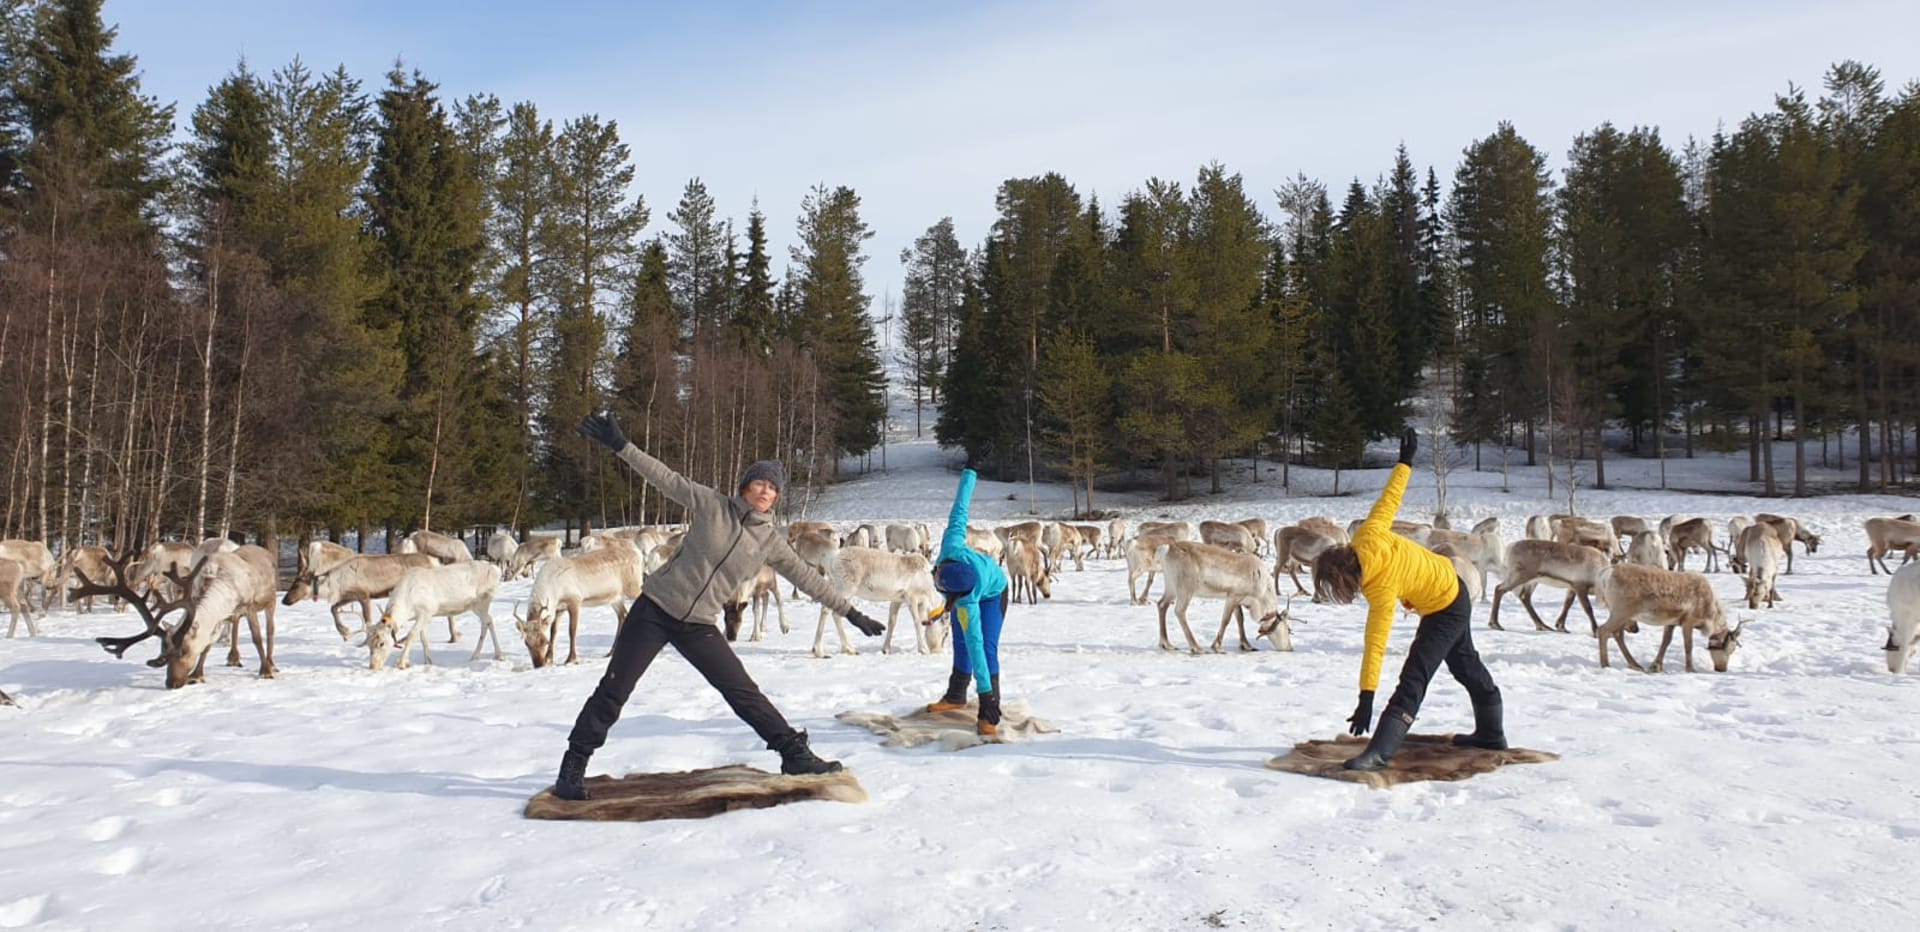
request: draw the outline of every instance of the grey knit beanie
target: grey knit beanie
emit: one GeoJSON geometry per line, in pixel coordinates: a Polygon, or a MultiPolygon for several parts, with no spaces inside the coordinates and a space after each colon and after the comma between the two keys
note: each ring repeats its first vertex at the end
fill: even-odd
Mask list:
{"type": "Polygon", "coordinates": [[[736,486],[736,491],[744,490],[746,486],[757,480],[765,480],[771,483],[776,491],[783,494],[786,477],[786,471],[783,464],[777,460],[761,460],[750,464],[745,470],[736,486]]]}

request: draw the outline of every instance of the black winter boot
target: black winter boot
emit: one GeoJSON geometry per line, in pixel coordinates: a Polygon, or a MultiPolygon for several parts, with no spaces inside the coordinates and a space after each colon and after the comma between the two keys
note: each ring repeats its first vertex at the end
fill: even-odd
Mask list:
{"type": "Polygon", "coordinates": [[[966,691],[971,675],[954,669],[950,674],[945,694],[938,700],[927,707],[928,712],[941,712],[962,709],[966,706],[966,691]]]}
{"type": "Polygon", "coordinates": [[[1412,717],[1390,707],[1382,716],[1366,749],[1359,755],[1343,764],[1343,769],[1357,771],[1377,771],[1386,769],[1392,757],[1404,740],[1413,721],[1412,717]]]}
{"type": "Polygon", "coordinates": [[[583,801],[589,799],[589,793],[584,784],[585,769],[590,757],[590,753],[570,746],[568,751],[564,754],[552,792],[555,797],[572,801],[583,801]]]}
{"type": "Polygon", "coordinates": [[[1497,750],[1503,750],[1508,748],[1503,729],[1503,707],[1501,699],[1497,695],[1490,699],[1476,700],[1473,705],[1476,729],[1471,734],[1454,734],[1451,743],[1455,746],[1497,750]]]}
{"type": "Polygon", "coordinates": [[[769,746],[782,756],[781,773],[788,775],[814,775],[838,772],[844,769],[840,762],[821,759],[810,750],[807,732],[800,730],[793,732],[789,737],[769,746]]]}

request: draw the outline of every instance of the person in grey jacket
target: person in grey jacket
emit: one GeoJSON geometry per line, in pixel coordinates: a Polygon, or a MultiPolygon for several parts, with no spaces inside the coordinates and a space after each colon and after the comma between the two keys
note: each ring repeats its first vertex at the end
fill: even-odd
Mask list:
{"type": "Polygon", "coordinates": [[[580,433],[607,446],[663,495],[689,509],[688,527],[677,554],[643,579],[643,595],[633,603],[618,633],[606,671],[578,715],[552,792],[561,799],[586,800],[585,769],[592,753],[601,747],[641,675],[663,647],[671,643],[782,759],[782,774],[819,774],[842,770],[840,762],[822,760],[809,749],[807,733],[793,728],[750,678],[715,621],[724,600],[767,564],[822,604],[846,618],[867,637],[881,635],[884,626],[859,611],[795,553],[771,515],[785,482],[785,468],[777,461],[757,461],[746,468],[732,496],[688,480],[626,440],[610,413],[590,415],[579,424],[580,433]]]}

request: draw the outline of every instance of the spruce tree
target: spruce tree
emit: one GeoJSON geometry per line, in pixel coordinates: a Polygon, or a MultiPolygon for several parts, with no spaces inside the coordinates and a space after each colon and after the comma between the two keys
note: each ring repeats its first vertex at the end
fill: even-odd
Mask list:
{"type": "Polygon", "coordinates": [[[747,233],[748,250],[742,262],[737,310],[732,326],[738,345],[760,356],[768,355],[779,338],[779,322],[775,307],[775,289],[770,270],[771,258],[768,252],[768,242],[764,215],[760,210],[756,199],[750,210],[747,233]]]}
{"type": "Polygon", "coordinates": [[[861,268],[866,260],[862,246],[873,234],[859,215],[860,197],[849,187],[829,188],[821,183],[804,199],[798,225],[800,243],[792,249],[792,258],[799,270],[799,304],[796,321],[800,344],[808,350],[819,365],[836,422],[835,446],[840,452],[860,456],[878,445],[885,414],[885,383],[873,326],[867,313],[871,298],[865,294],[861,268]]]}
{"type": "Polygon", "coordinates": [[[680,201],[667,218],[677,228],[666,236],[671,281],[679,315],[690,329],[687,335],[696,345],[715,334],[731,317],[725,311],[726,246],[728,239],[723,221],[716,219],[715,202],[698,177],[688,180],[680,201]]]}

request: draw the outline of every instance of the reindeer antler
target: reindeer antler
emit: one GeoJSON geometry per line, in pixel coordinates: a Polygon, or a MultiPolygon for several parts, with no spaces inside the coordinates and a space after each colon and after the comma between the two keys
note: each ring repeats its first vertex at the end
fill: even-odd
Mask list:
{"type": "MultiPolygon", "coordinates": [[[[72,591],[76,597],[99,595],[111,596],[126,601],[141,616],[147,627],[143,633],[127,637],[95,637],[96,641],[103,649],[117,657],[123,657],[127,649],[149,637],[164,635],[167,629],[162,620],[169,613],[191,605],[186,586],[182,587],[182,598],[173,601],[161,600],[157,591],[150,594],[156,601],[152,603],[135,591],[128,578],[127,568],[135,556],[144,552],[145,547],[136,541],[129,549],[117,555],[109,553],[108,565],[114,577],[110,583],[96,582],[76,566],[72,572],[81,584],[72,591]]],[[[165,661],[162,657],[148,661],[149,666],[158,666],[165,661]]]]}

